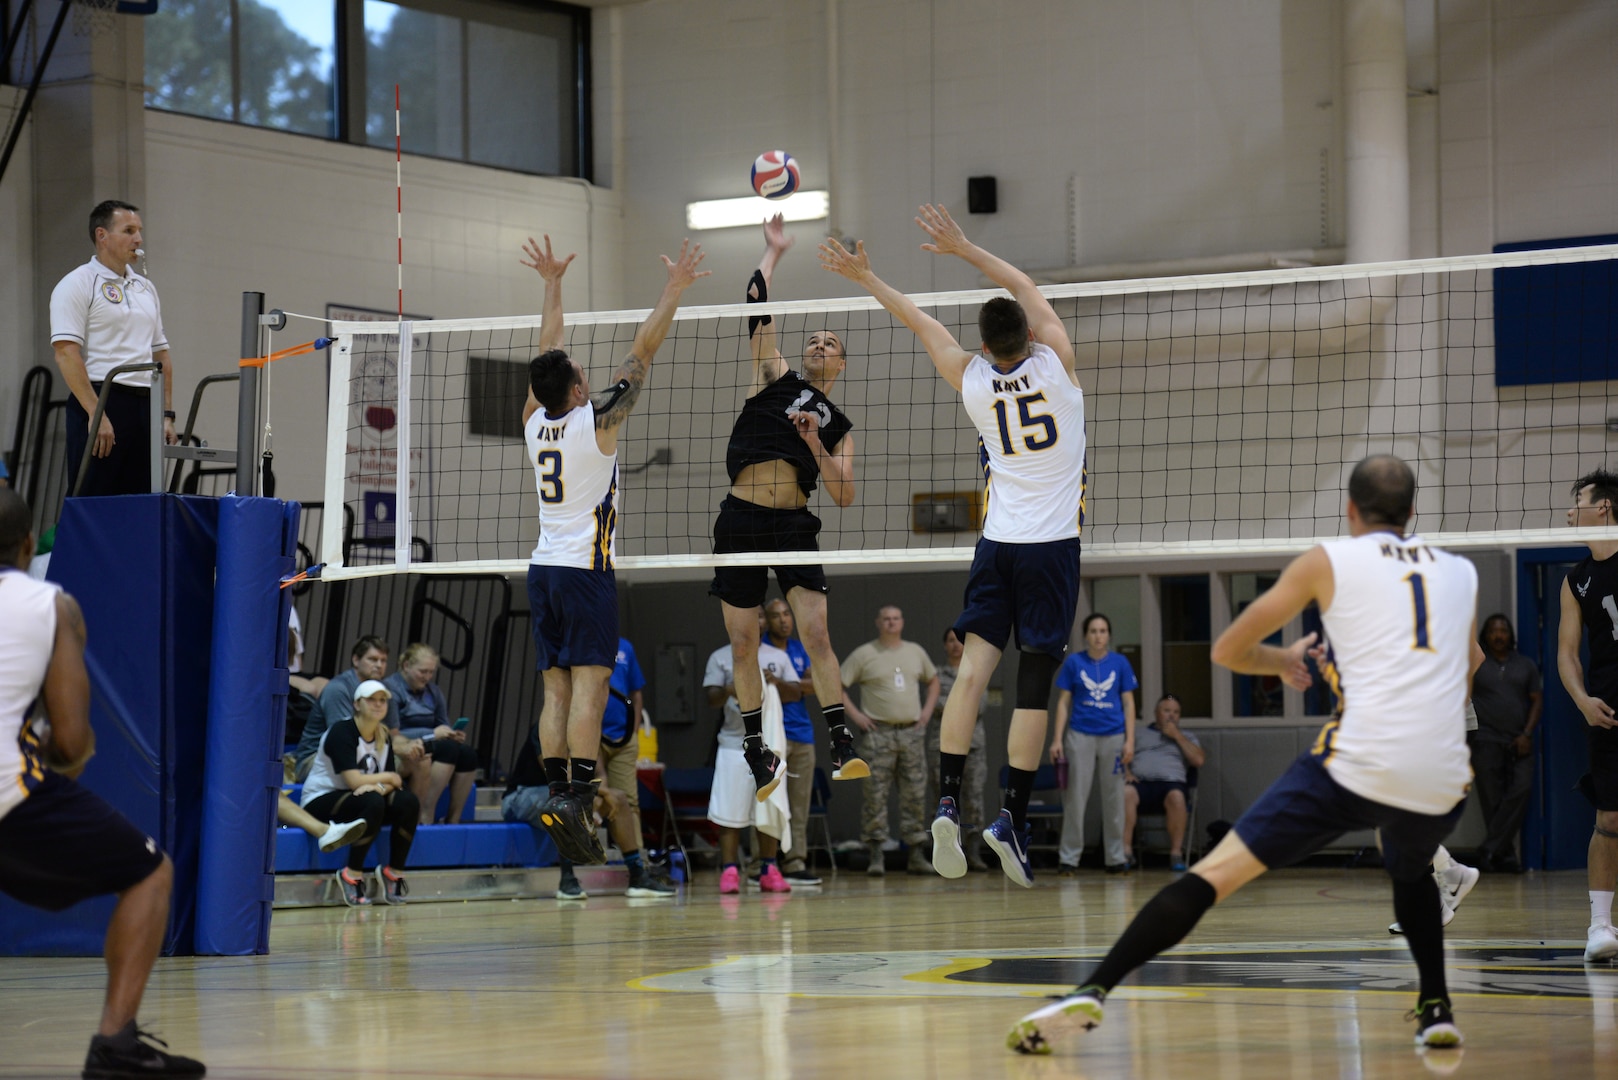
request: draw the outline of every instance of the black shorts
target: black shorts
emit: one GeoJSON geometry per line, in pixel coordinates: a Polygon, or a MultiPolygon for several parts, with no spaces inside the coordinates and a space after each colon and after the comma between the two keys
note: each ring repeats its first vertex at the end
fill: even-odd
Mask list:
{"type": "Polygon", "coordinates": [[[1064,657],[1076,615],[1080,576],[1080,540],[1075,538],[1039,543],[1003,543],[985,538],[978,540],[966,589],[964,609],[953,629],[962,642],[972,632],[1002,651],[1015,631],[1019,649],[1064,657]]]}
{"type": "Polygon", "coordinates": [[[1451,832],[1465,808],[1464,796],[1450,811],[1439,815],[1423,814],[1376,802],[1349,791],[1332,778],[1321,759],[1308,752],[1298,757],[1281,776],[1238,820],[1233,828],[1252,853],[1266,868],[1275,869],[1297,863],[1348,832],[1369,828],[1380,829],[1385,869],[1397,881],[1414,881],[1427,871],[1437,848],[1451,832]]]}
{"type": "Polygon", "coordinates": [[[24,904],[50,911],[60,911],[89,898],[122,892],[145,880],[162,865],[164,854],[156,843],[98,795],[79,784],[50,771],[36,789],[0,821],[0,890],[24,904]]]}
{"type": "Polygon", "coordinates": [[[1578,787],[1598,811],[1618,811],[1618,730],[1587,725],[1587,735],[1589,750],[1589,772],[1579,779],[1578,787]]]}
{"type": "Polygon", "coordinates": [[[1136,789],[1139,801],[1137,810],[1148,813],[1163,812],[1168,794],[1172,791],[1179,791],[1183,797],[1188,797],[1188,784],[1184,782],[1149,780],[1135,780],[1130,783],[1136,789]]]}
{"type": "MultiPolygon", "coordinates": [[[[806,508],[780,509],[762,507],[728,494],[723,501],[714,528],[714,554],[729,554],[761,552],[818,552],[819,519],[806,508]]],[[[817,563],[767,566],[717,567],[708,593],[735,607],[746,608],[761,606],[767,596],[769,572],[773,569],[783,596],[796,586],[826,594],[828,587],[823,567],[817,563]]]]}

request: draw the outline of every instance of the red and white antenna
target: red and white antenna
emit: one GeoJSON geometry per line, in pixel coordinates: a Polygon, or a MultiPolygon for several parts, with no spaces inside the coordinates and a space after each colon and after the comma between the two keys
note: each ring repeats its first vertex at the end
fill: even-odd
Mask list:
{"type": "Polygon", "coordinates": [[[397,272],[398,318],[403,321],[404,311],[402,281],[403,255],[402,250],[402,144],[400,114],[400,95],[399,84],[395,84],[396,179],[397,272]]]}

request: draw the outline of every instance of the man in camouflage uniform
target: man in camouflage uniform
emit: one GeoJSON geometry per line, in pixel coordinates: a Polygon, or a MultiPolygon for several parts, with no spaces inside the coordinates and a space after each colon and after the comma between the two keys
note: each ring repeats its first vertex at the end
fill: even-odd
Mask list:
{"type": "Polygon", "coordinates": [[[926,811],[926,731],[934,715],[941,690],[937,670],[921,645],[901,639],[904,623],[901,609],[891,605],[880,608],[876,622],[879,637],[858,647],[840,665],[844,688],[860,688],[860,702],[858,706],[844,693],[846,714],[867,733],[861,755],[870,765],[871,774],[864,793],[861,834],[871,854],[868,873],[877,877],[885,872],[882,847],[888,837],[888,800],[895,777],[898,781],[902,836],[910,849],[907,872],[924,874],[932,872],[923,848],[931,837],[926,811]]]}
{"type": "MultiPolygon", "coordinates": [[[[960,809],[960,823],[963,831],[962,844],[968,869],[972,871],[988,871],[979,848],[983,819],[983,791],[987,776],[984,718],[988,695],[986,690],[978,704],[977,719],[964,768],[960,809]]],[[[951,627],[943,637],[946,660],[938,669],[941,690],[939,706],[940,716],[955,683],[964,646],[951,627]]],[[[938,800],[937,779],[939,773],[940,735],[941,725],[934,723],[926,727],[926,748],[928,765],[926,806],[935,806],[938,800]]]]}

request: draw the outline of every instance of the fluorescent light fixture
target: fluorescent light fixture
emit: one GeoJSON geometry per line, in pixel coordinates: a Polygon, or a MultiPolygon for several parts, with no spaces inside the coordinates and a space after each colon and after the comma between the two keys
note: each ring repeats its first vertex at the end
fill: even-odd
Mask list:
{"type": "Polygon", "coordinates": [[[693,230],[702,230],[744,226],[758,226],[767,218],[779,212],[786,222],[820,220],[829,216],[829,198],[826,190],[814,191],[800,191],[785,199],[769,200],[756,196],[691,202],[686,207],[687,227],[693,230]]]}

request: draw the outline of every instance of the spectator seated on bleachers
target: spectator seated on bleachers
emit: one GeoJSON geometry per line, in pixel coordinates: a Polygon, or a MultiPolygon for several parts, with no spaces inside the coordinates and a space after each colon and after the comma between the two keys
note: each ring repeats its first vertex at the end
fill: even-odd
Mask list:
{"type": "Polygon", "coordinates": [[[429,645],[414,642],[403,650],[397,671],[382,681],[393,695],[400,735],[409,740],[421,742],[428,761],[423,769],[408,763],[405,772],[421,805],[421,824],[433,824],[433,816],[446,788],[450,791],[449,822],[460,822],[478,766],[477,752],[466,742],[466,732],[451,727],[445,697],[434,681],[440,662],[439,654],[429,645]]]}

